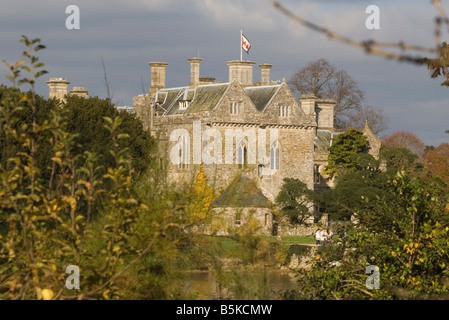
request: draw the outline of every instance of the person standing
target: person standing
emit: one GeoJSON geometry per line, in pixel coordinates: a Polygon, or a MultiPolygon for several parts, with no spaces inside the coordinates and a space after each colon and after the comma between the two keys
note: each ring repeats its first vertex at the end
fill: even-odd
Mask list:
{"type": "Polygon", "coordinates": [[[317,229],[315,234],[316,244],[316,245],[320,245],[321,243],[321,237],[322,239],[321,231],[322,233],[321,229],[317,229]]]}
{"type": "Polygon", "coordinates": [[[326,229],[322,229],[321,234],[321,245],[323,245],[323,247],[326,243],[328,234],[327,233],[326,229]]]}

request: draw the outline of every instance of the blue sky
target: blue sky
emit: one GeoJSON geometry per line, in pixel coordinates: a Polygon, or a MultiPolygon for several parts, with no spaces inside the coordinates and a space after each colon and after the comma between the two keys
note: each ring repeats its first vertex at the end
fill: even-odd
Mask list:
{"type": "MultiPolygon", "coordinates": [[[[239,58],[239,37],[241,28],[253,46],[249,55],[244,54],[244,59],[273,65],[271,76],[273,80],[288,79],[297,69],[318,58],[324,58],[337,68],[344,69],[355,79],[366,95],[366,102],[381,109],[388,118],[390,128],[384,135],[399,130],[412,131],[428,144],[436,145],[449,140],[449,135],[443,132],[449,128],[449,88],[439,86],[442,80],[431,80],[426,68],[370,56],[356,49],[336,42],[294,23],[273,8],[268,0],[131,0],[127,2],[113,0],[81,1],[50,0],[32,1],[15,0],[2,5],[0,13],[0,58],[10,61],[18,60],[23,49],[20,38],[23,33],[31,38],[40,38],[47,48],[38,54],[50,73],[43,77],[37,87],[38,94],[48,97],[48,88],[45,82],[49,77],[64,77],[71,81],[70,87],[83,85],[93,96],[106,97],[101,59],[104,60],[115,103],[122,105],[132,105],[132,97],[148,90],[150,76],[149,61],[167,61],[167,86],[180,86],[188,84],[190,67],[187,59],[199,55],[203,59],[200,69],[201,76],[215,77],[219,81],[228,81],[227,61],[239,58]],[[80,30],[69,30],[65,28],[66,8],[69,4],[80,7],[80,30]]],[[[438,12],[426,0],[371,0],[313,0],[293,1],[280,1],[292,10],[307,19],[359,40],[372,39],[391,42],[403,41],[414,44],[435,46],[433,21],[438,12]],[[380,7],[381,30],[369,30],[365,29],[366,7],[372,3],[380,7]]],[[[0,82],[6,83],[7,70],[2,64],[0,82]]],[[[254,71],[254,81],[261,80],[257,66],[254,71]]],[[[443,35],[443,40],[449,40],[447,30],[443,35]]]]}

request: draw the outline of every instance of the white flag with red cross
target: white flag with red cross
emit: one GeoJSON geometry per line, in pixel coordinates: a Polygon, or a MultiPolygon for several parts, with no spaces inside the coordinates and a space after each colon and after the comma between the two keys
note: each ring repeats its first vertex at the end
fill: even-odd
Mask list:
{"type": "Polygon", "coordinates": [[[242,48],[248,55],[249,53],[249,51],[251,47],[249,40],[243,35],[243,32],[241,36],[242,40],[241,38],[242,44],[242,48]]]}

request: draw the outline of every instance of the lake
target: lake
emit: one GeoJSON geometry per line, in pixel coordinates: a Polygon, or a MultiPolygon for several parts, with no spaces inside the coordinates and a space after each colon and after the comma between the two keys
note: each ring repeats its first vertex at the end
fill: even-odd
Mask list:
{"type": "Polygon", "coordinates": [[[217,277],[214,271],[191,271],[187,272],[186,279],[183,290],[186,294],[194,299],[204,300],[225,299],[241,299],[248,300],[255,299],[259,300],[280,299],[279,291],[298,288],[293,272],[268,269],[260,269],[255,270],[225,271],[220,275],[221,283],[217,282],[217,277]]]}

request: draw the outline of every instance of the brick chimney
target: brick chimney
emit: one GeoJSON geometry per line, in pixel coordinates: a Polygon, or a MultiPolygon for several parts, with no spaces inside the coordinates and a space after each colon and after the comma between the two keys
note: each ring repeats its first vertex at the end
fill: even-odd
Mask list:
{"type": "Polygon", "coordinates": [[[151,70],[151,75],[150,94],[151,94],[155,93],[158,89],[162,89],[165,88],[166,72],[166,67],[169,63],[161,62],[151,62],[149,63],[151,70]]]}
{"type": "Polygon", "coordinates": [[[187,60],[190,62],[191,69],[190,67],[190,83],[189,87],[190,89],[194,89],[200,82],[200,62],[203,60],[200,58],[191,58],[187,60]]]}
{"type": "Polygon", "coordinates": [[[229,67],[229,82],[234,81],[232,80],[237,79],[240,84],[244,86],[249,86],[253,85],[253,65],[256,63],[251,61],[245,61],[235,60],[226,62],[229,67]]]}
{"type": "Polygon", "coordinates": [[[271,81],[270,80],[270,71],[272,67],[272,65],[270,64],[261,64],[259,65],[261,72],[261,84],[262,86],[267,85],[269,85],[271,81]]]}
{"type": "Polygon", "coordinates": [[[65,78],[50,78],[50,80],[46,82],[48,84],[49,88],[49,97],[50,99],[54,98],[58,99],[63,102],[67,102],[65,96],[67,95],[68,85],[71,83],[65,78]]]}

